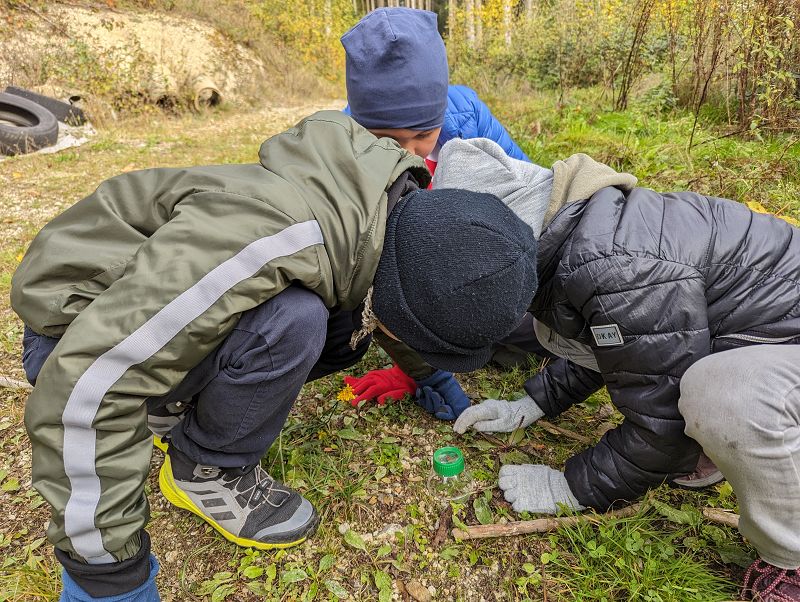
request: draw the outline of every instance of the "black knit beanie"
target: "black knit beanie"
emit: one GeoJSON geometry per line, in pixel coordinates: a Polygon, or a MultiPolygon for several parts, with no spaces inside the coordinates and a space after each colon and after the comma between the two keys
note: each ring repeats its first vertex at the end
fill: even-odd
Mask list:
{"type": "Polygon", "coordinates": [[[531,229],[495,196],[456,189],[414,191],[400,200],[388,217],[383,250],[373,285],[373,310],[378,319],[393,334],[434,367],[455,372],[467,372],[483,366],[490,358],[492,344],[507,336],[518,324],[529,307],[537,288],[536,265],[536,240],[531,229]]]}

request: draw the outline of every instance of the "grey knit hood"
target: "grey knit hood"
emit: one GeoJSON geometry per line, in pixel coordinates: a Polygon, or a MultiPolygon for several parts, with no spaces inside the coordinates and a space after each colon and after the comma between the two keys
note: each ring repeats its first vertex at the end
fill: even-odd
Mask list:
{"type": "Polygon", "coordinates": [[[565,160],[554,163],[552,170],[534,164],[508,157],[499,145],[489,139],[477,138],[468,140],[454,139],[446,143],[441,149],[433,181],[433,188],[457,188],[494,194],[531,228],[537,238],[561,208],[566,204],[590,198],[598,190],[610,186],[629,192],[637,183],[637,179],[631,174],[616,171],[584,154],[575,154],[565,160]]]}
{"type": "Polygon", "coordinates": [[[447,142],[440,150],[437,167],[433,179],[433,188],[454,188],[491,194],[497,197],[530,227],[538,239],[542,230],[544,217],[548,207],[553,183],[553,171],[534,164],[509,157],[497,143],[484,137],[466,140],[456,139],[447,142]]]}

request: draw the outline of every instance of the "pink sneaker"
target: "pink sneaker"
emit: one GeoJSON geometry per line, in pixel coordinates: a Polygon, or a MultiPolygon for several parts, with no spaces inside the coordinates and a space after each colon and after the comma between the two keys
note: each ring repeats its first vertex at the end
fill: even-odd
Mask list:
{"type": "Polygon", "coordinates": [[[704,453],[701,453],[695,471],[685,476],[674,479],[672,483],[680,487],[692,489],[701,489],[716,484],[724,479],[722,474],[711,459],[707,457],[704,453]]]}
{"type": "Polygon", "coordinates": [[[754,600],[760,602],[800,602],[800,576],[797,569],[792,570],[782,569],[759,559],[754,562],[748,569],[744,578],[744,584],[741,595],[744,600],[754,600]]]}

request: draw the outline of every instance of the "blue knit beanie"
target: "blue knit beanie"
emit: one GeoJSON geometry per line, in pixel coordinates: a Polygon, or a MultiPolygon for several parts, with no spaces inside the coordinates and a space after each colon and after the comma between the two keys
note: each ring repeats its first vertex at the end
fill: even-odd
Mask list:
{"type": "Polygon", "coordinates": [[[368,129],[397,129],[430,130],[442,126],[446,107],[449,75],[445,46],[437,28],[437,18],[434,12],[402,8],[379,8],[364,17],[340,39],[346,52],[346,83],[350,114],[356,122],[368,129]]]}
{"type": "Polygon", "coordinates": [[[373,282],[372,308],[377,318],[391,332],[434,367],[453,372],[468,372],[482,367],[492,355],[492,344],[504,338],[516,328],[531,304],[537,289],[536,240],[531,229],[497,198],[491,195],[455,189],[435,189],[413,192],[401,199],[388,216],[382,253],[373,282]]]}

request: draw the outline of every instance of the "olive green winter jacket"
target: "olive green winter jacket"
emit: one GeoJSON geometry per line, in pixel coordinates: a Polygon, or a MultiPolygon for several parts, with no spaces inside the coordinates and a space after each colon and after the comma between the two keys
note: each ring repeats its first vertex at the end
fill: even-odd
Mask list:
{"type": "Polygon", "coordinates": [[[107,180],[93,193],[50,222],[34,239],[12,281],[12,306],[25,323],[38,333],[62,337],[42,369],[26,407],[26,424],[33,446],[33,483],[53,508],[49,537],[56,546],[90,565],[123,560],[135,554],[149,513],[142,485],[149,469],[151,443],[146,425],[145,398],[164,395],[225,338],[243,312],[266,301],[294,282],[316,292],[329,308],[353,309],[363,300],[372,281],[382,247],[386,216],[387,188],[408,168],[425,185],[429,177],[422,161],[389,139],[378,139],[340,112],[326,110],[301,121],[297,126],[264,142],[260,150],[260,163],[138,171],[107,180]]]}

